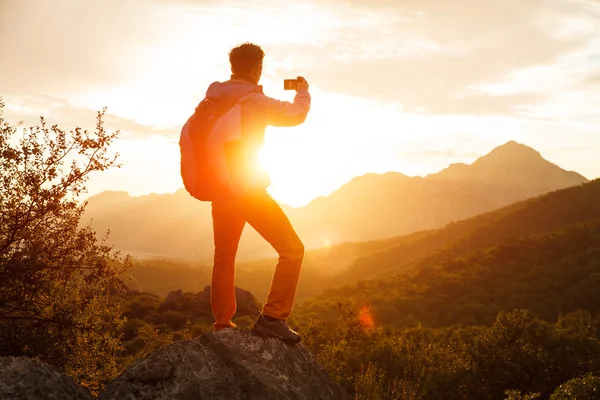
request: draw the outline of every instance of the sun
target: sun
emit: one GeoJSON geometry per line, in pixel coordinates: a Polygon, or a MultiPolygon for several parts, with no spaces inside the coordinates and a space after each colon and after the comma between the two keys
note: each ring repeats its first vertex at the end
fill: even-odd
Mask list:
{"type": "Polygon", "coordinates": [[[259,153],[258,160],[261,167],[268,172],[271,178],[271,186],[269,190],[273,197],[278,201],[294,207],[302,206],[313,198],[327,192],[327,185],[322,178],[323,174],[330,166],[324,165],[316,151],[317,146],[308,139],[286,138],[283,133],[278,133],[277,138],[266,141],[259,153]]]}

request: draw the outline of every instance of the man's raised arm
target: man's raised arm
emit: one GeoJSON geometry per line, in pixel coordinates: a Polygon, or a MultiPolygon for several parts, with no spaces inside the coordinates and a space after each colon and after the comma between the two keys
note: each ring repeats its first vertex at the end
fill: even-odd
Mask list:
{"type": "Polygon", "coordinates": [[[293,103],[288,102],[266,97],[265,111],[266,113],[266,121],[268,125],[277,126],[293,126],[298,125],[304,122],[310,109],[311,96],[308,91],[309,86],[305,79],[300,76],[296,94],[293,103]]]}

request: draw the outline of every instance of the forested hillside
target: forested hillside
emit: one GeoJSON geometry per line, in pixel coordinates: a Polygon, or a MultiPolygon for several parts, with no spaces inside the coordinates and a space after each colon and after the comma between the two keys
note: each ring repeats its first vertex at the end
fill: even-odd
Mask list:
{"type": "Polygon", "coordinates": [[[459,324],[490,324],[499,312],[522,308],[528,309],[536,316],[549,320],[555,320],[559,314],[584,309],[594,314],[600,310],[600,219],[550,232],[503,240],[496,245],[448,259],[442,259],[438,256],[424,259],[408,274],[400,274],[392,278],[362,281],[339,289],[327,289],[323,295],[303,303],[297,313],[323,313],[324,299],[339,298],[355,299],[360,305],[369,306],[375,322],[396,327],[408,327],[420,325],[430,327],[441,327],[459,324]]]}
{"type": "Polygon", "coordinates": [[[433,231],[399,238],[397,244],[375,256],[364,257],[356,265],[362,271],[379,269],[384,278],[360,281],[341,288],[327,289],[324,294],[304,302],[296,308],[294,317],[320,359],[346,388],[355,392],[359,398],[382,399],[557,399],[595,400],[600,392],[600,344],[598,333],[600,326],[600,180],[588,184],[553,193],[433,231]]]}
{"type": "MultiPolygon", "coordinates": [[[[557,231],[565,227],[600,218],[600,179],[586,184],[554,192],[465,220],[449,224],[442,228],[384,240],[359,243],[349,243],[310,251],[306,254],[297,294],[299,300],[307,299],[329,289],[361,280],[389,277],[417,266],[426,267],[444,261],[466,256],[475,251],[503,244],[506,240],[557,231]]],[[[183,262],[155,260],[140,261],[129,272],[136,280],[130,287],[140,290],[164,295],[172,290],[200,291],[210,283],[210,264],[194,265],[183,262]]],[[[265,259],[252,262],[238,263],[235,279],[238,286],[251,291],[261,302],[266,296],[276,259],[265,259]]]]}
{"type": "Polygon", "coordinates": [[[429,264],[438,261],[465,255],[472,251],[500,244],[506,239],[558,230],[567,226],[600,218],[600,179],[586,184],[553,192],[545,195],[519,202],[509,206],[465,220],[451,223],[443,228],[419,233],[399,238],[392,246],[374,255],[367,255],[357,260],[352,266],[351,279],[360,274],[359,270],[378,271],[383,274],[393,273],[400,267],[408,263],[419,264],[429,264]]]}

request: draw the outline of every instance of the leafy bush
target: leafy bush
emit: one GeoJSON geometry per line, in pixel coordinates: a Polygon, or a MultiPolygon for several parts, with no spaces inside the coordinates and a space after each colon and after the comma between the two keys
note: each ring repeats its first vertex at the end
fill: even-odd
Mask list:
{"type": "Polygon", "coordinates": [[[591,374],[587,374],[581,378],[576,378],[569,381],[557,388],[555,392],[550,396],[550,400],[595,400],[600,399],[600,377],[591,374]]]}
{"type": "Polygon", "coordinates": [[[116,359],[121,346],[118,336],[123,320],[119,306],[110,295],[122,287],[118,278],[132,263],[113,250],[104,240],[99,241],[94,231],[88,226],[80,227],[80,221],[85,205],[80,203],[79,198],[86,190],[85,185],[91,173],[103,171],[116,165],[116,158],[107,151],[119,133],[105,131],[102,119],[105,112],[98,112],[95,131],[82,130],[78,127],[68,133],[57,126],[49,127],[43,117],[38,126],[22,129],[5,121],[3,114],[4,104],[0,102],[0,355],[37,357],[63,371],[94,391],[116,374],[116,359]]]}

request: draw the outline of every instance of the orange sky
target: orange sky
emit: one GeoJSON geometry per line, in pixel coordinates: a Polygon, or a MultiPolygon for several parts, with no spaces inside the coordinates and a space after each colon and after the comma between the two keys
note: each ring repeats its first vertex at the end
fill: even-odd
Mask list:
{"type": "Polygon", "coordinates": [[[91,194],[104,190],[125,190],[135,195],[153,192],[171,192],[181,187],[178,142],[179,130],[212,81],[228,79],[228,49],[246,40],[261,44],[267,53],[262,83],[268,95],[291,100],[292,93],[281,91],[281,79],[303,75],[309,80],[314,100],[307,123],[297,128],[268,129],[265,153],[273,178],[272,193],[281,201],[295,206],[332,191],[358,174],[396,170],[411,175],[431,174],[453,162],[469,162],[510,139],[535,147],[550,161],[591,178],[600,177],[600,11],[600,3],[592,0],[465,0],[454,2],[431,0],[230,1],[202,0],[120,0],[88,1],[0,0],[0,94],[6,103],[6,118],[32,123],[39,114],[64,128],[94,125],[95,110],[107,105],[109,127],[121,129],[123,135],[115,147],[121,154],[122,169],[94,176],[89,185],[91,194]]]}

